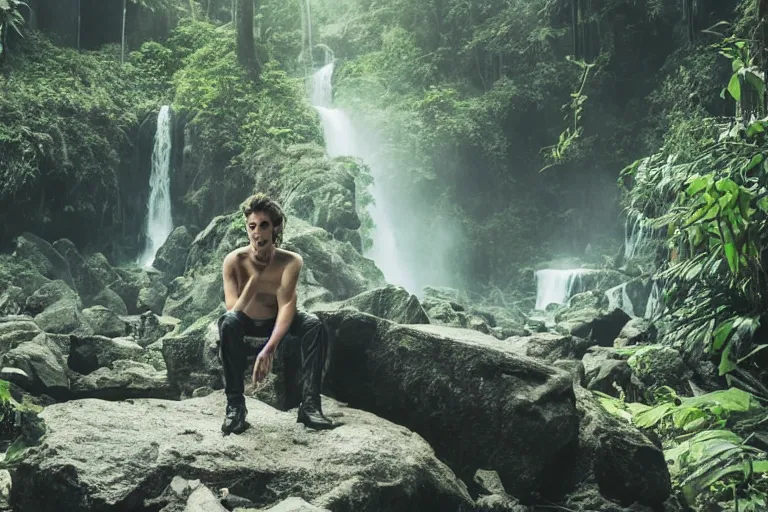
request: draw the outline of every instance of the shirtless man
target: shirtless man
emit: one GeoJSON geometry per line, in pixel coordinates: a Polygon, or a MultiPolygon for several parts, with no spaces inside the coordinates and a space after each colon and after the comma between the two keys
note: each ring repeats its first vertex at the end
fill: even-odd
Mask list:
{"type": "Polygon", "coordinates": [[[254,365],[252,378],[254,384],[263,380],[271,370],[274,356],[283,357],[292,352],[301,359],[301,402],[297,421],[313,428],[326,429],[336,426],[322,414],[320,394],[326,339],[325,330],[316,316],[297,309],[297,284],[303,261],[301,255],[279,248],[285,224],[285,217],[279,205],[263,194],[257,194],[248,198],[242,205],[249,242],[248,246],[236,249],[226,256],[223,263],[224,294],[227,311],[218,321],[220,339],[219,354],[224,370],[225,390],[227,398],[226,416],[222,428],[223,433],[242,433],[246,428],[246,409],[244,397],[244,380],[247,352],[243,336],[267,337],[268,341],[261,349],[254,365]]]}

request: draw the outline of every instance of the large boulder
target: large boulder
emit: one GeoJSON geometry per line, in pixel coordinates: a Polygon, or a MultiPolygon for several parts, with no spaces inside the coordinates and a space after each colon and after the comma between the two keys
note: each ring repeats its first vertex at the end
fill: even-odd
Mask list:
{"type": "Polygon", "coordinates": [[[75,375],[72,380],[71,390],[76,398],[99,398],[109,400],[119,400],[135,398],[162,398],[171,399],[177,396],[168,383],[166,372],[160,371],[148,364],[130,360],[117,360],[112,362],[111,367],[102,367],[86,375],[75,375]]]}
{"type": "Polygon", "coordinates": [[[144,349],[129,337],[121,338],[109,338],[97,335],[87,336],[74,336],[70,336],[70,346],[67,364],[70,369],[81,374],[86,375],[104,367],[111,367],[115,361],[124,359],[137,360],[143,355],[144,349]]]}
{"type": "MultiPolygon", "coordinates": [[[[574,390],[581,419],[578,439],[570,460],[560,466],[565,470],[563,475],[552,479],[552,486],[569,489],[579,488],[583,486],[596,485],[601,495],[626,506],[638,503],[658,508],[671,494],[671,480],[663,451],[630,423],[609,414],[592,395],[592,393],[575,383],[574,390]]],[[[609,510],[621,510],[617,507],[609,510]]]]}
{"type": "Polygon", "coordinates": [[[315,506],[331,510],[395,512],[469,512],[475,508],[464,484],[438,459],[430,446],[418,435],[378,417],[325,400],[324,409],[332,416],[343,416],[345,425],[330,431],[312,431],[295,422],[295,412],[281,412],[247,397],[251,427],[241,435],[221,436],[220,425],[226,399],[221,391],[201,398],[179,401],[145,399],[117,402],[89,399],[51,405],[40,414],[48,429],[43,443],[26,457],[13,471],[12,501],[17,512],[59,512],[63,510],[99,510],[103,512],[146,509],[143,504],[156,498],[176,475],[213,482],[265,509],[291,497],[300,497],[315,506]]]}
{"type": "Polygon", "coordinates": [[[8,285],[0,295],[0,316],[16,315],[21,313],[25,304],[26,296],[23,289],[17,286],[12,285],[8,285]]]}
{"type": "Polygon", "coordinates": [[[13,255],[15,259],[29,263],[41,274],[47,278],[54,280],[62,280],[70,286],[74,288],[74,284],[67,261],[51,244],[39,237],[31,233],[26,232],[16,238],[16,247],[13,255]]]}
{"type": "Polygon", "coordinates": [[[340,302],[323,306],[322,308],[314,308],[330,311],[347,307],[351,307],[359,311],[400,324],[430,324],[429,320],[417,297],[400,286],[389,285],[385,287],[374,289],[340,302]]]}
{"type": "Polygon", "coordinates": [[[176,277],[183,275],[186,266],[186,262],[190,247],[194,239],[192,232],[185,226],[180,226],[173,230],[169,235],[166,240],[156,253],[154,261],[152,265],[164,274],[163,278],[166,283],[170,283],[176,277]]]}
{"type": "Polygon", "coordinates": [[[557,313],[556,319],[558,323],[556,327],[559,332],[573,335],[589,340],[591,345],[595,344],[606,347],[611,347],[624,326],[629,322],[630,316],[619,307],[611,310],[577,309],[567,308],[563,311],[557,313]]]}
{"type": "Polygon", "coordinates": [[[545,332],[543,333],[536,333],[526,336],[516,336],[508,338],[506,341],[520,353],[547,361],[552,362],[562,359],[581,359],[587,351],[588,346],[588,342],[582,338],[567,335],[545,332]]]}
{"type": "MultiPolygon", "coordinates": [[[[349,240],[350,232],[356,232],[361,224],[356,207],[355,188],[355,178],[345,162],[327,160],[322,147],[317,147],[317,153],[305,152],[297,162],[298,166],[312,168],[292,191],[283,208],[290,215],[294,215],[330,233],[337,239],[342,241],[349,240]]],[[[361,251],[359,235],[353,245],[361,251]]]]}
{"type": "Polygon", "coordinates": [[[23,342],[11,349],[0,358],[0,367],[8,367],[20,369],[22,373],[17,374],[14,383],[26,390],[37,394],[44,393],[56,398],[67,398],[70,394],[70,382],[65,353],[60,345],[55,341],[55,337],[47,334],[41,333],[30,341],[23,342]]]}
{"type": "Polygon", "coordinates": [[[109,337],[117,337],[126,336],[128,329],[128,325],[126,321],[121,319],[119,315],[103,306],[93,306],[82,311],[82,316],[94,334],[109,337]]]}
{"type": "Polygon", "coordinates": [[[201,387],[222,388],[222,371],[221,364],[218,359],[218,333],[216,321],[216,315],[212,314],[199,319],[186,329],[174,331],[159,340],[168,375],[169,383],[183,395],[191,395],[194,390],[201,387]]]}
{"type": "Polygon", "coordinates": [[[638,348],[630,357],[627,362],[632,371],[633,376],[648,390],[663,385],[669,386],[683,394],[688,394],[688,380],[693,373],[687,366],[680,353],[672,347],[660,345],[649,345],[638,348]]]}
{"type": "Polygon", "coordinates": [[[22,289],[21,295],[24,299],[51,280],[47,278],[36,269],[33,262],[25,260],[18,261],[13,255],[0,254],[0,287],[8,288],[12,286],[22,289]]]}
{"type": "Polygon", "coordinates": [[[71,287],[61,280],[55,280],[47,283],[37,290],[27,299],[24,310],[29,315],[36,316],[55,303],[63,299],[67,299],[82,308],[82,303],[79,296],[71,287]]]}
{"type": "Polygon", "coordinates": [[[630,395],[632,373],[627,361],[627,356],[623,356],[614,349],[605,347],[593,346],[587,352],[582,359],[585,376],[583,384],[588,390],[593,390],[617,397],[622,393],[626,396],[630,395]]]}
{"type": "Polygon", "coordinates": [[[513,496],[525,498],[542,486],[545,469],[577,435],[578,421],[569,373],[524,355],[506,343],[478,332],[435,325],[399,325],[350,309],[329,313],[319,313],[328,326],[331,336],[330,367],[326,381],[326,391],[355,407],[362,408],[416,431],[427,440],[460,477],[470,479],[478,468],[494,467],[513,496]]]}
{"type": "Polygon", "coordinates": [[[98,294],[108,283],[101,282],[100,275],[93,271],[85,259],[77,249],[74,243],[67,239],[60,239],[53,243],[53,248],[62,255],[67,262],[72,276],[75,290],[88,302],[88,300],[98,294]]]}
{"type": "Polygon", "coordinates": [[[206,316],[219,309],[223,309],[224,293],[221,273],[201,275],[193,277],[178,277],[171,284],[169,293],[162,311],[162,315],[181,319],[181,328],[185,328],[191,325],[200,318],[206,316]]]}
{"type": "Polygon", "coordinates": [[[0,356],[9,350],[16,347],[22,343],[32,340],[40,334],[41,330],[31,317],[22,315],[0,317],[0,356]]]}

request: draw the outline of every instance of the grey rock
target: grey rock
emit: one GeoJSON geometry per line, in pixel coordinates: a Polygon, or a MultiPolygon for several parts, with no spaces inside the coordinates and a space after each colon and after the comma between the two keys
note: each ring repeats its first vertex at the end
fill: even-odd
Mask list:
{"type": "Polygon", "coordinates": [[[50,340],[47,334],[41,333],[31,341],[25,342],[10,350],[0,358],[0,366],[18,368],[28,376],[17,383],[29,391],[37,393],[45,393],[55,397],[64,397],[69,396],[69,389],[70,385],[66,366],[65,357],[58,345],[50,340]]]}
{"type": "Polygon", "coordinates": [[[264,512],[330,512],[328,509],[317,507],[308,503],[303,499],[295,497],[291,497],[268,509],[264,512]]]}
{"type": "Polygon", "coordinates": [[[83,303],[77,298],[67,297],[61,299],[48,307],[42,312],[35,316],[35,321],[42,330],[49,333],[62,334],[72,333],[87,330],[80,312],[83,303]]]}
{"type": "Polygon", "coordinates": [[[40,334],[41,330],[31,317],[19,315],[18,316],[4,317],[0,318],[0,356],[9,350],[16,347],[23,342],[30,341],[40,334]]]}
{"type": "Polygon", "coordinates": [[[13,257],[18,260],[27,262],[41,274],[46,277],[53,280],[62,280],[69,286],[74,288],[74,284],[68,264],[64,257],[55,250],[51,244],[39,237],[29,232],[25,232],[18,236],[15,241],[16,245],[13,257]]]}
{"type": "Polygon", "coordinates": [[[162,315],[174,317],[181,320],[180,327],[185,328],[191,325],[200,318],[210,314],[221,307],[223,313],[223,302],[224,298],[222,277],[220,272],[216,274],[203,275],[192,277],[178,277],[170,284],[168,296],[162,311],[162,315]]]}
{"type": "Polygon", "coordinates": [[[78,312],[82,307],[82,303],[78,294],[68,285],[64,281],[56,280],[47,283],[37,290],[27,299],[24,310],[28,314],[32,316],[36,316],[50,306],[62,299],[69,299],[75,303],[78,307],[78,312]]]}
{"type": "Polygon", "coordinates": [[[126,315],[128,311],[128,308],[122,297],[116,292],[107,286],[101,290],[101,291],[91,298],[90,303],[93,305],[100,305],[114,312],[119,315],[126,315]]]}
{"type": "Polygon", "coordinates": [[[378,417],[325,400],[323,406],[328,415],[343,416],[346,424],[331,431],[312,431],[296,423],[295,412],[284,413],[247,397],[251,427],[242,434],[223,437],[219,429],[226,399],[221,391],[205,397],[181,401],[144,399],[116,402],[88,399],[50,405],[40,415],[47,427],[45,442],[33,451],[16,467],[11,497],[17,512],[58,512],[62,510],[89,510],[97,502],[102,511],[141,510],[143,501],[155,498],[171,481],[171,474],[215,482],[265,508],[297,494],[315,506],[332,510],[376,510],[387,512],[471,511],[475,507],[463,483],[436,457],[431,447],[418,435],[378,417]],[[269,486],[251,485],[254,481],[269,482],[269,486]]]}
{"type": "Polygon", "coordinates": [[[194,239],[192,232],[185,226],[180,226],[173,230],[163,244],[158,250],[152,265],[164,274],[163,280],[167,283],[171,282],[176,277],[183,275],[186,266],[186,262],[190,247],[194,239]]]}
{"type": "Polygon", "coordinates": [[[584,365],[585,375],[584,385],[588,389],[602,392],[609,395],[618,397],[621,390],[626,394],[630,391],[631,383],[631,370],[624,356],[617,353],[614,349],[594,346],[589,349],[582,359],[584,365]]]}
{"type": "Polygon", "coordinates": [[[111,338],[96,335],[78,336],[73,335],[70,339],[70,347],[68,357],[68,365],[70,369],[83,375],[87,375],[102,367],[111,367],[114,362],[122,359],[137,360],[143,355],[144,349],[129,337],[119,338],[111,338]]]}
{"type": "Polygon", "coordinates": [[[417,298],[402,287],[390,285],[385,287],[368,291],[344,301],[312,309],[315,310],[322,309],[330,311],[346,307],[351,307],[363,312],[400,324],[430,324],[428,317],[417,298]]]}
{"type": "Polygon", "coordinates": [[[536,333],[526,336],[519,336],[511,337],[506,340],[514,349],[528,356],[545,360],[549,362],[553,362],[560,359],[581,359],[586,352],[588,347],[588,342],[582,338],[575,337],[567,334],[562,334],[545,332],[543,333],[536,333]]]}
{"type": "Polygon", "coordinates": [[[14,315],[19,314],[22,312],[25,303],[26,295],[23,289],[17,286],[9,285],[0,295],[0,316],[14,315]]]}
{"type": "Polygon", "coordinates": [[[577,401],[577,408],[582,416],[578,443],[575,447],[571,461],[563,463],[562,467],[569,469],[559,478],[553,479],[553,483],[572,489],[595,485],[603,497],[627,504],[637,503],[652,506],[660,506],[671,494],[671,480],[663,451],[649,440],[643,433],[629,423],[609,414],[593,396],[591,392],[575,383],[574,390],[577,401]]]}
{"type": "Polygon", "coordinates": [[[102,367],[86,375],[77,375],[73,377],[71,389],[76,398],[97,398],[109,400],[121,400],[135,398],[174,398],[175,394],[168,383],[166,373],[158,370],[147,364],[129,360],[117,360],[112,363],[112,367],[102,367]]]}
{"type": "Polygon", "coordinates": [[[628,358],[628,363],[634,376],[647,388],[652,388],[663,385],[667,385],[681,392],[686,392],[687,380],[692,374],[691,370],[687,367],[680,354],[677,350],[671,347],[659,345],[648,345],[640,348],[628,358]]]}
{"type": "Polygon", "coordinates": [[[109,337],[118,337],[127,335],[128,324],[121,319],[119,315],[103,306],[93,306],[82,311],[82,315],[85,321],[90,327],[94,334],[109,337]]]}
{"type": "Polygon", "coordinates": [[[164,309],[168,295],[168,288],[159,281],[153,281],[150,285],[139,290],[136,305],[138,309],[143,312],[150,311],[158,315],[163,314],[164,309]]]}
{"type": "Polygon", "coordinates": [[[357,311],[348,309],[321,315],[331,334],[330,363],[325,390],[354,407],[363,407],[380,416],[406,426],[423,436],[460,477],[470,479],[478,468],[491,466],[498,472],[511,494],[522,497],[536,490],[543,483],[545,468],[577,435],[578,419],[574,408],[570,373],[521,354],[505,342],[474,331],[431,325],[397,325],[357,311]],[[474,428],[464,428],[469,418],[474,428]]]}

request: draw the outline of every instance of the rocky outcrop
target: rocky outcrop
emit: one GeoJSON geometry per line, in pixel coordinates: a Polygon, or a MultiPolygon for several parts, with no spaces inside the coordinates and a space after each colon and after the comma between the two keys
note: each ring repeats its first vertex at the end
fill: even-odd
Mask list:
{"type": "Polygon", "coordinates": [[[429,320],[418,299],[402,287],[391,285],[371,290],[341,302],[320,306],[312,309],[316,311],[320,309],[327,311],[331,311],[350,307],[377,317],[401,324],[430,324],[429,320]]]}
{"type": "MultiPolygon", "coordinates": [[[[671,494],[671,481],[663,451],[628,422],[610,415],[587,390],[575,383],[574,389],[581,418],[578,441],[571,456],[573,461],[562,466],[571,469],[559,477],[553,475],[552,484],[583,489],[593,485],[599,489],[598,502],[608,498],[623,506],[637,504],[659,507],[671,494]]],[[[622,510],[614,502],[613,507],[599,510],[622,510]]]]}
{"type": "Polygon", "coordinates": [[[180,226],[172,231],[164,243],[158,250],[152,265],[164,274],[164,283],[169,283],[176,277],[183,275],[186,266],[186,262],[190,247],[194,239],[193,233],[185,226],[180,226]]]}
{"type": "Polygon", "coordinates": [[[328,314],[320,312],[329,328],[332,341],[326,390],[352,406],[362,408],[414,430],[430,442],[437,454],[463,478],[469,480],[478,468],[495,468],[511,495],[523,498],[537,490],[542,483],[545,469],[563,448],[576,438],[577,422],[570,374],[526,356],[504,342],[478,332],[433,325],[406,326],[394,324],[354,310],[348,309],[328,314]]]}
{"type": "Polygon", "coordinates": [[[417,434],[373,415],[328,401],[323,404],[327,413],[346,422],[335,430],[321,432],[309,431],[295,421],[295,412],[285,414],[255,400],[247,399],[251,427],[241,435],[222,437],[219,429],[225,399],[222,392],[179,402],[138,399],[131,402],[109,402],[98,400],[81,400],[48,406],[41,415],[47,426],[45,441],[14,470],[11,497],[17,512],[104,511],[141,510],[144,502],[159,496],[175,475],[212,482],[265,508],[291,497],[300,497],[317,507],[341,511],[376,510],[382,512],[472,511],[474,506],[464,484],[435,455],[431,447],[417,434]]]}

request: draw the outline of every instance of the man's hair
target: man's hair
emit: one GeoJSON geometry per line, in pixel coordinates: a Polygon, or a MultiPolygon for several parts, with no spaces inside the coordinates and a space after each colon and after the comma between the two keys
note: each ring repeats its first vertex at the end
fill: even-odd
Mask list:
{"type": "Polygon", "coordinates": [[[283,235],[285,228],[286,218],[279,204],[272,200],[265,193],[258,193],[249,197],[243,202],[241,206],[243,214],[246,218],[254,212],[266,212],[269,216],[273,225],[273,242],[277,247],[282,243],[283,235]]]}

